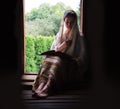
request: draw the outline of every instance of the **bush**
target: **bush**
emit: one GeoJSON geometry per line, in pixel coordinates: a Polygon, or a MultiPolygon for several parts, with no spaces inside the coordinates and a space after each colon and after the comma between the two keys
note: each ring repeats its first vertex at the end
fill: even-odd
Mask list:
{"type": "Polygon", "coordinates": [[[31,36],[27,36],[26,39],[26,72],[36,72],[37,68],[36,70],[35,57],[35,46],[34,41],[35,41],[34,37],[31,36]]]}
{"type": "Polygon", "coordinates": [[[52,36],[39,36],[35,37],[31,36],[26,36],[26,72],[30,73],[28,72],[38,73],[38,72],[43,61],[43,59],[40,55],[41,53],[46,51],[49,50],[54,39],[54,37],[52,36]]]}

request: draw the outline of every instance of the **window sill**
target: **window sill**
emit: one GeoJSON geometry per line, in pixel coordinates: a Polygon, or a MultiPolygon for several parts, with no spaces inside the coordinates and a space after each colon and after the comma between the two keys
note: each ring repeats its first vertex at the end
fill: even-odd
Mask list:
{"type": "Polygon", "coordinates": [[[24,86],[32,86],[33,83],[37,75],[38,74],[28,73],[24,73],[21,78],[22,82],[20,83],[24,86]]]}

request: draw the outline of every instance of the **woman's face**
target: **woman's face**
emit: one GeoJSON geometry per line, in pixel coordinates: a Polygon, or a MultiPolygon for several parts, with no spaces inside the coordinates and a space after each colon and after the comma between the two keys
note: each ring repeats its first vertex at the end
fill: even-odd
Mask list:
{"type": "Polygon", "coordinates": [[[70,16],[66,17],[64,22],[67,29],[71,29],[74,23],[74,17],[70,16]]]}

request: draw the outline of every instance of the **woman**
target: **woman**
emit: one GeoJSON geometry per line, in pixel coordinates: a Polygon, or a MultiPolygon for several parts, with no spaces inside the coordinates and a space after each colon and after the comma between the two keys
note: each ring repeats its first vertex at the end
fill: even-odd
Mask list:
{"type": "Polygon", "coordinates": [[[84,49],[84,43],[82,42],[82,38],[80,34],[77,22],[77,15],[74,10],[69,10],[65,12],[62,20],[60,29],[55,38],[50,49],[52,51],[49,51],[41,54],[46,56],[45,57],[45,58],[41,68],[35,80],[33,85],[33,89],[32,89],[34,93],[33,95],[36,97],[46,97],[50,94],[51,88],[53,85],[54,89],[58,89],[62,86],[70,82],[73,78],[74,80],[75,74],[77,77],[77,73],[83,72],[84,68],[84,49]],[[75,71],[77,72],[74,72],[75,71]]]}

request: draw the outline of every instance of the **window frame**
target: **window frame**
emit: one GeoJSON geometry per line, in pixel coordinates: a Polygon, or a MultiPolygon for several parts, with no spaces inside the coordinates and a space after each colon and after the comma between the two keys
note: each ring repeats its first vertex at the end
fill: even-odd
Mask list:
{"type": "MultiPolygon", "coordinates": [[[[18,61],[20,61],[19,66],[20,69],[19,69],[22,73],[22,80],[29,80],[27,81],[31,80],[31,81],[35,79],[37,75],[38,74],[35,74],[31,72],[27,73],[28,72],[25,72],[26,56],[26,52],[24,51],[26,51],[25,42],[25,27],[24,29],[25,25],[25,13],[24,15],[25,9],[25,2],[26,1],[22,0],[21,3],[18,3],[19,5],[18,9],[19,13],[20,13],[18,17],[20,17],[20,21],[18,22],[20,22],[19,27],[21,23],[21,32],[19,36],[22,37],[18,39],[20,39],[20,42],[18,43],[22,43],[20,45],[20,54],[21,52],[20,59],[22,59],[18,61]],[[20,11],[21,10],[23,11],[20,11]]],[[[80,18],[79,16],[80,20],[80,26],[79,24],[80,28],[80,32],[83,33],[83,0],[80,0],[79,4],[80,2],[80,18]]]]}

